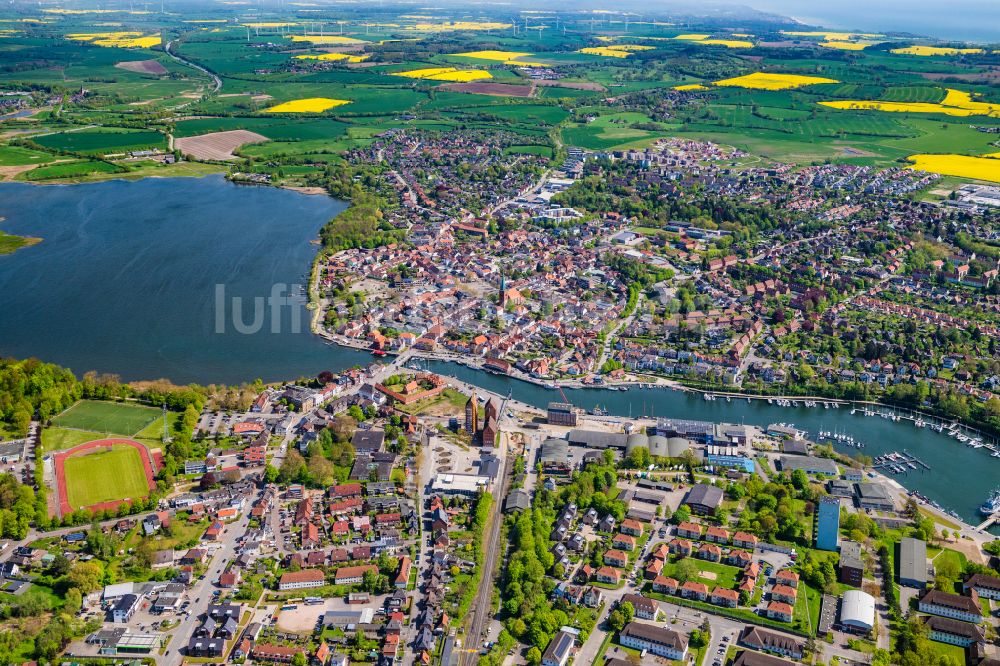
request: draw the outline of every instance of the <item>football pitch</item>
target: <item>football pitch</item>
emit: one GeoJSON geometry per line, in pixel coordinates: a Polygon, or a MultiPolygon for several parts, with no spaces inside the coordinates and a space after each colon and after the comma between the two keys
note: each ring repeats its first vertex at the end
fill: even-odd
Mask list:
{"type": "Polygon", "coordinates": [[[128,446],[115,446],[110,449],[99,449],[95,452],[69,457],[64,461],[66,488],[66,497],[70,506],[74,508],[84,507],[104,502],[132,498],[146,497],[149,493],[149,489],[140,455],[135,448],[128,446]]]}
{"type": "Polygon", "coordinates": [[[133,436],[160,416],[160,410],[150,407],[138,405],[113,402],[82,400],[52,419],[53,425],[65,428],[84,430],[100,433],[133,436]]]}

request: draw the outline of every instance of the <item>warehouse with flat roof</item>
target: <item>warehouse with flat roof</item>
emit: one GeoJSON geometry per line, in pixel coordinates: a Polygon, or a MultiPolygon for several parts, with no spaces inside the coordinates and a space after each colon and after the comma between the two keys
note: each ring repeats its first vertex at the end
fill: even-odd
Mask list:
{"type": "Polygon", "coordinates": [[[613,448],[620,449],[625,449],[627,442],[627,436],[623,433],[616,433],[578,429],[574,429],[569,432],[567,439],[570,445],[601,449],[613,448]]]}
{"type": "Polygon", "coordinates": [[[802,470],[808,474],[834,476],[838,475],[839,471],[835,462],[831,459],[805,455],[781,455],[778,462],[780,467],[780,471],[790,473],[798,469],[802,470]]]}
{"type": "Polygon", "coordinates": [[[899,584],[919,589],[926,587],[928,580],[928,572],[926,548],[926,543],[918,539],[908,537],[901,540],[899,547],[899,584]]]}
{"type": "Polygon", "coordinates": [[[439,474],[434,477],[432,484],[432,492],[444,495],[459,495],[473,497],[486,490],[490,483],[489,477],[479,475],[447,473],[448,474],[439,474]]]}

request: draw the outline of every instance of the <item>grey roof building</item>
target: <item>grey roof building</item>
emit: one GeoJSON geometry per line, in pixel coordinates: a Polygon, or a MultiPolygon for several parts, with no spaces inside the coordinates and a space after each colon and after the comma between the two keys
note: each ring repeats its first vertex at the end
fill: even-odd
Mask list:
{"type": "Polygon", "coordinates": [[[366,452],[371,453],[381,451],[385,440],[385,431],[373,429],[365,430],[359,429],[353,434],[351,444],[356,452],[366,452]]]}
{"type": "Polygon", "coordinates": [[[926,549],[926,545],[924,541],[918,539],[907,537],[900,542],[899,551],[899,584],[907,586],[922,589],[926,586],[928,579],[928,573],[926,549]]]}
{"type": "Polygon", "coordinates": [[[612,448],[625,449],[628,437],[623,433],[613,433],[598,431],[593,431],[578,429],[569,431],[568,438],[569,445],[582,446],[601,449],[612,448]]]}
{"type": "Polygon", "coordinates": [[[550,642],[545,651],[542,658],[542,666],[565,666],[571,655],[573,646],[575,645],[575,636],[565,631],[559,630],[555,635],[550,642]]]}
{"type": "Polygon", "coordinates": [[[721,505],[723,498],[723,493],[721,489],[713,485],[703,484],[695,484],[689,491],[685,499],[685,503],[688,504],[695,513],[706,514],[713,513],[721,505]]]}
{"type": "Polygon", "coordinates": [[[528,493],[522,489],[513,489],[508,495],[506,499],[504,508],[505,512],[525,510],[530,506],[530,497],[528,493]]]}
{"type": "Polygon", "coordinates": [[[885,486],[879,483],[859,483],[857,486],[858,500],[861,507],[882,510],[894,510],[895,506],[890,495],[885,486]]]}
{"type": "Polygon", "coordinates": [[[801,469],[808,474],[835,476],[839,473],[836,463],[831,459],[805,455],[784,455],[779,458],[779,464],[781,471],[790,473],[798,469],[801,469]]]}

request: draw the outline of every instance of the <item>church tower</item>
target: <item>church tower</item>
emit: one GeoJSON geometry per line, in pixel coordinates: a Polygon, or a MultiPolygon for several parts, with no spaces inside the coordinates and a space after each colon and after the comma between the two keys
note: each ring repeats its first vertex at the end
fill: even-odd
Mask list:
{"type": "Polygon", "coordinates": [[[479,427],[478,400],[477,395],[474,390],[465,406],[465,430],[473,437],[477,434],[479,427]]]}

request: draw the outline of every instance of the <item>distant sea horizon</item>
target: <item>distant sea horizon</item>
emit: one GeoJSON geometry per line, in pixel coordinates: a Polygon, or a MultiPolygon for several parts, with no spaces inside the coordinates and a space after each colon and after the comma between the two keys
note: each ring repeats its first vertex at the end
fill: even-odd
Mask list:
{"type": "Polygon", "coordinates": [[[840,30],[875,32],[905,32],[939,39],[983,43],[1000,43],[1000,3],[996,0],[949,0],[945,2],[928,2],[924,0],[838,0],[834,2],[804,2],[800,0],[748,0],[747,4],[755,9],[781,14],[805,24],[840,30]]]}

